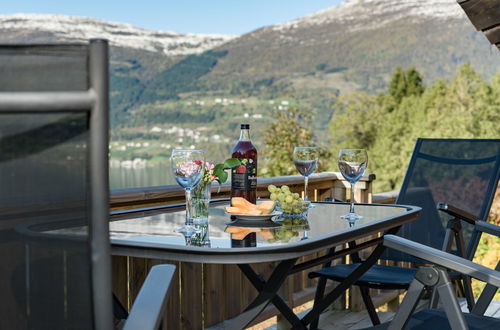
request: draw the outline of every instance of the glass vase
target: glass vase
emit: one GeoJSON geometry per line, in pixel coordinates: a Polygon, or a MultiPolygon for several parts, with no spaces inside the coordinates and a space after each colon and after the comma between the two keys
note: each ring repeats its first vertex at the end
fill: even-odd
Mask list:
{"type": "Polygon", "coordinates": [[[192,237],[189,245],[203,247],[209,247],[212,245],[211,244],[209,236],[209,227],[208,222],[204,224],[195,224],[194,226],[199,229],[200,229],[200,232],[193,235],[193,237],[192,237]]]}
{"type": "Polygon", "coordinates": [[[200,183],[191,190],[191,205],[190,213],[193,224],[198,225],[203,225],[208,223],[209,209],[209,204],[211,196],[211,183],[201,181],[200,183]]]}

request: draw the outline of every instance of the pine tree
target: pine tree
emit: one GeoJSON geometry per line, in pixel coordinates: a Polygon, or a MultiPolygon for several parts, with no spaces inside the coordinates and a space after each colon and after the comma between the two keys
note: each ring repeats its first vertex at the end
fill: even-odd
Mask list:
{"type": "Polygon", "coordinates": [[[401,67],[397,67],[393,75],[389,84],[389,92],[393,97],[399,105],[404,97],[412,96],[420,96],[424,91],[424,87],[422,77],[420,73],[413,66],[404,71],[401,67]]]}
{"type": "Polygon", "coordinates": [[[406,81],[406,95],[404,96],[421,96],[423,93],[425,89],[423,84],[423,80],[421,74],[417,71],[415,67],[411,66],[405,73],[406,81]]]}
{"type": "Polygon", "coordinates": [[[393,97],[396,101],[398,103],[400,103],[403,97],[405,96],[406,92],[405,75],[404,70],[400,67],[398,66],[392,76],[389,85],[389,92],[393,97]]]}

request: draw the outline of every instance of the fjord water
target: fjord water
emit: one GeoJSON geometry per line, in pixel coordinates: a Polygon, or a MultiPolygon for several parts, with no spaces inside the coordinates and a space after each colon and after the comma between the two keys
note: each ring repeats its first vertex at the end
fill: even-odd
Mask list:
{"type": "Polygon", "coordinates": [[[170,166],[167,164],[160,164],[156,166],[149,166],[137,168],[113,167],[109,168],[110,182],[110,189],[120,189],[155,186],[170,185],[178,185],[171,173],[170,166]]]}

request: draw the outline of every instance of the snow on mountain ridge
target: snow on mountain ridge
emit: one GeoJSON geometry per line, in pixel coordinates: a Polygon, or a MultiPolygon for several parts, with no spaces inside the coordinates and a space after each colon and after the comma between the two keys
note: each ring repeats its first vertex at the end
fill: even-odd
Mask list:
{"type": "Polygon", "coordinates": [[[41,32],[49,32],[62,40],[83,41],[93,38],[104,38],[109,40],[111,45],[132,48],[144,49],[151,51],[160,51],[168,55],[180,55],[197,54],[220,45],[236,37],[232,35],[210,34],[184,34],[168,31],[150,30],[136,27],[129,24],[110,22],[93,18],[46,14],[13,14],[11,15],[0,15],[0,30],[35,30],[41,32]]]}
{"type": "Polygon", "coordinates": [[[424,18],[437,19],[462,19],[466,15],[461,9],[456,0],[348,0],[339,5],[322,10],[294,20],[271,27],[274,30],[278,30],[292,29],[301,26],[326,24],[327,23],[336,21],[345,24],[345,28],[351,31],[356,30],[366,30],[376,28],[390,23],[403,18],[407,18],[420,19],[424,18]]]}

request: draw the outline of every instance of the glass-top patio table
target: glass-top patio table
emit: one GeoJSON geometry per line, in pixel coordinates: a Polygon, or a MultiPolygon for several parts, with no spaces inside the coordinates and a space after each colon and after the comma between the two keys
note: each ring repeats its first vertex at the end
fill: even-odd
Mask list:
{"type": "Polygon", "coordinates": [[[183,236],[173,231],[185,222],[185,208],[180,205],[135,211],[116,212],[111,216],[110,231],[113,255],[117,255],[200,263],[236,264],[256,289],[260,293],[243,313],[231,320],[228,329],[240,329],[249,324],[271,301],[295,329],[303,329],[337,298],[369,268],[377,261],[384,250],[381,234],[395,234],[402,224],[416,220],[421,209],[413,206],[366,204],[356,205],[356,212],[364,217],[351,226],[339,217],[348,212],[349,205],[345,203],[315,203],[316,207],[308,210],[307,221],[289,220],[282,222],[269,220],[257,222],[245,220],[236,220],[224,212],[223,207],[228,205],[228,200],[211,203],[208,227],[204,227],[205,232],[188,246],[183,236]],[[297,317],[277,293],[287,276],[347,255],[358,259],[357,252],[375,245],[374,250],[353,273],[301,319],[297,317]],[[274,261],[275,268],[269,278],[265,281],[255,273],[250,264],[274,261]],[[297,264],[300,257],[312,254],[322,250],[327,250],[328,254],[297,264]],[[363,243],[355,244],[356,239],[364,239],[363,243]]]}

